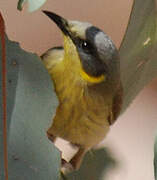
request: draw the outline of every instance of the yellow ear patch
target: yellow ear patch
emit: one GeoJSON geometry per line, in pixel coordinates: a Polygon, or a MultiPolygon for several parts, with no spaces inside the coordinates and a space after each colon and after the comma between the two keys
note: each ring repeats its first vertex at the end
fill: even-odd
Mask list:
{"type": "Polygon", "coordinates": [[[105,75],[101,75],[97,77],[91,76],[90,76],[85,72],[81,69],[80,72],[82,78],[86,81],[92,83],[99,83],[105,80],[105,75]]]}

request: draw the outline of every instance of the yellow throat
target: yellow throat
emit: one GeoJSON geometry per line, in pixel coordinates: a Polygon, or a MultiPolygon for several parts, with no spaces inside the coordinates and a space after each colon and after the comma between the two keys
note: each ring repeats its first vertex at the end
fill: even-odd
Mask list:
{"type": "Polygon", "coordinates": [[[91,76],[86,73],[83,68],[81,64],[81,62],[78,54],[77,51],[76,47],[72,41],[68,36],[63,35],[64,37],[64,47],[65,55],[64,60],[70,65],[69,63],[71,63],[71,67],[72,65],[74,69],[75,67],[75,72],[79,72],[79,74],[84,81],[90,83],[99,83],[103,81],[105,81],[105,75],[101,75],[97,77],[91,76]]]}

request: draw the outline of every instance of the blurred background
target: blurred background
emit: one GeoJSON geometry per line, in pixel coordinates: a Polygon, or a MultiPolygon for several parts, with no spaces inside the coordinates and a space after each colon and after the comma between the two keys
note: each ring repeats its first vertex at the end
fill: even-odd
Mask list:
{"type": "MultiPolygon", "coordinates": [[[[153,169],[153,154],[154,138],[156,133],[157,127],[157,79],[156,79],[151,83],[142,91],[123,115],[118,120],[112,128],[106,139],[98,146],[103,146],[107,147],[118,164],[110,171],[106,174],[105,179],[108,180],[154,180],[153,169]]],[[[72,0],[67,1],[65,0],[48,0],[46,4],[41,8],[43,9],[53,11],[66,18],[75,20],[88,21],[104,30],[112,39],[115,43],[117,47],[119,47],[125,31],[126,29],[132,6],[133,0],[120,0],[116,1],[112,0],[101,0],[97,1],[83,0],[76,1],[72,0]]],[[[7,34],[11,40],[19,42],[21,47],[28,51],[34,52],[40,55],[48,49],[54,46],[62,44],[62,37],[56,25],[53,23],[39,10],[33,13],[27,13],[27,5],[22,12],[17,11],[16,7],[17,3],[17,0],[6,0],[0,2],[0,10],[2,13],[5,20],[7,34]]],[[[66,155],[70,150],[66,148],[66,155]]]]}

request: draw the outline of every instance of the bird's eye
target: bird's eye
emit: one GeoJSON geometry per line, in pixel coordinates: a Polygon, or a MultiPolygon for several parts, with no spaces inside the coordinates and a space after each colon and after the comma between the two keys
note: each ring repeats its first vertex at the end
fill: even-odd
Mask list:
{"type": "Polygon", "coordinates": [[[89,47],[88,46],[87,42],[85,41],[82,42],[82,47],[85,48],[89,47]]]}
{"type": "Polygon", "coordinates": [[[86,41],[82,41],[81,45],[83,50],[87,52],[89,52],[91,48],[91,45],[86,41]]]}

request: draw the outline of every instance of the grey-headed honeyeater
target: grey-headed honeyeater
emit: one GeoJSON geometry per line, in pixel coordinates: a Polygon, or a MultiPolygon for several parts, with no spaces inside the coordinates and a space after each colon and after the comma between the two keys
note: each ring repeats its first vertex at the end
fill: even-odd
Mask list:
{"type": "Polygon", "coordinates": [[[54,141],[56,137],[60,137],[79,147],[78,151],[69,162],[74,169],[78,169],[84,156],[87,151],[104,139],[110,127],[114,122],[119,114],[122,102],[122,88],[120,78],[120,61],[118,52],[115,46],[109,37],[103,31],[89,23],[76,21],[67,20],[51,12],[43,11],[50,19],[54,21],[63,33],[64,41],[64,47],[57,47],[50,49],[44,54],[41,57],[45,66],[47,69],[54,83],[55,89],[59,102],[53,122],[47,133],[50,140],[54,141]]]}

